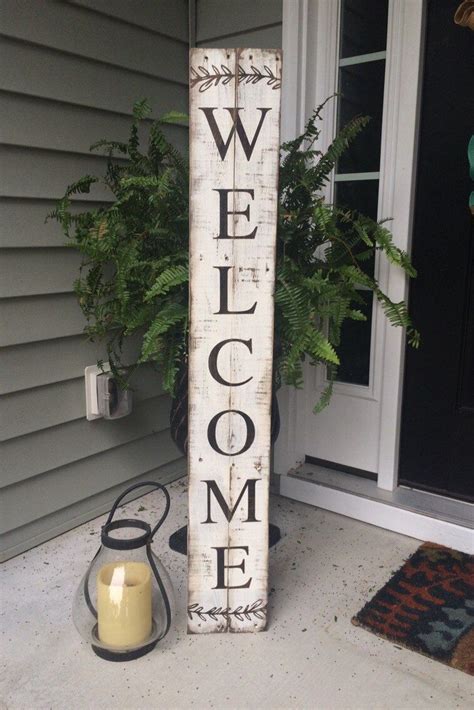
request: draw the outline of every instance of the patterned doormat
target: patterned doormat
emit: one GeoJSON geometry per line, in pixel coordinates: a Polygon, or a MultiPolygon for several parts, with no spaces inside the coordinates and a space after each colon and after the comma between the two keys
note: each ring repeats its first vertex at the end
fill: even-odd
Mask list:
{"type": "Polygon", "coordinates": [[[386,639],[470,674],[474,676],[474,556],[463,553],[432,543],[424,543],[419,548],[352,620],[353,624],[364,628],[386,639]]]}

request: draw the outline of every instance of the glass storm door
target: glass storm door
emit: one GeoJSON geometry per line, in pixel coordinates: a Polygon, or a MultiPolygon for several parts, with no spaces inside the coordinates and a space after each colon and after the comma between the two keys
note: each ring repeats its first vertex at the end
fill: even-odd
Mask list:
{"type": "MultiPolygon", "coordinates": [[[[375,219],[391,216],[381,214],[379,206],[381,149],[383,136],[388,0],[341,0],[337,33],[337,68],[335,74],[337,97],[336,131],[356,115],[370,115],[370,122],[339,161],[335,173],[331,199],[340,205],[355,209],[375,219]]],[[[350,321],[343,328],[339,352],[341,361],[334,390],[334,396],[329,408],[309,420],[312,431],[306,438],[305,456],[316,463],[333,462],[342,468],[357,469],[375,478],[378,469],[377,452],[377,440],[379,432],[379,400],[380,379],[376,369],[377,330],[381,317],[371,292],[360,290],[364,303],[361,308],[367,317],[365,322],[350,321]]],[[[323,389],[326,379],[326,370],[320,367],[316,379],[316,390],[323,389]]],[[[373,258],[366,262],[365,268],[373,274],[378,268],[377,260],[373,258]]]]}
{"type": "Polygon", "coordinates": [[[422,335],[422,347],[417,351],[406,350],[405,381],[402,414],[399,476],[403,485],[474,502],[474,246],[473,219],[468,206],[468,196],[472,189],[467,158],[467,147],[473,131],[472,66],[464,59],[474,55],[474,34],[451,21],[457,6],[456,0],[431,0],[427,8],[424,71],[413,239],[413,261],[420,275],[410,287],[410,307],[422,335]],[[441,122],[438,111],[440,97],[445,110],[441,122]]]}

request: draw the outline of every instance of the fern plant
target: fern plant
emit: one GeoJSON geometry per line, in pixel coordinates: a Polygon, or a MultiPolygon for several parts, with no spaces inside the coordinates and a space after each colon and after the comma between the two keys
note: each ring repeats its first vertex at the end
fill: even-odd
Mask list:
{"type": "Polygon", "coordinates": [[[187,342],[188,298],[188,167],[186,161],[166,138],[163,131],[164,124],[187,121],[186,115],[173,112],[152,123],[146,153],[140,152],[139,129],[151,111],[147,100],[135,103],[128,142],[102,140],[91,146],[91,150],[103,149],[108,153],[108,159],[104,177],[85,176],[68,187],[65,194],[49,217],[59,220],[70,245],[80,251],[83,256],[81,272],[74,286],[82,310],[87,319],[86,334],[91,340],[102,339],[106,341],[108,359],[115,374],[124,386],[131,368],[123,368],[123,350],[127,339],[137,333],[141,341],[141,350],[137,365],[149,361],[159,367],[165,391],[172,392],[179,364],[186,352],[187,342]],[[111,203],[78,214],[71,210],[73,196],[89,192],[95,183],[100,183],[111,196],[111,203]]]}
{"type": "MultiPolygon", "coordinates": [[[[185,115],[173,112],[152,123],[146,152],[140,151],[139,130],[151,111],[147,101],[136,102],[128,142],[101,141],[90,148],[107,150],[108,162],[103,177],[86,176],[69,186],[51,216],[59,221],[70,245],[83,253],[83,264],[74,288],[87,321],[85,332],[90,339],[104,338],[112,370],[126,384],[123,374],[123,347],[132,334],[140,339],[141,351],[136,365],[151,361],[162,374],[164,389],[173,395],[179,366],[187,356],[188,322],[188,169],[187,162],[164,136],[163,125],[187,120],[185,115]],[[71,209],[73,196],[89,192],[94,183],[101,183],[111,197],[111,202],[79,214],[71,209]]],[[[283,382],[300,388],[303,384],[303,363],[307,358],[311,364],[324,363],[329,371],[329,384],[314,409],[315,413],[328,404],[339,361],[338,351],[342,326],[346,319],[363,320],[361,287],[373,291],[392,325],[406,328],[409,343],[418,347],[419,336],[412,324],[404,302],[394,303],[364,266],[378,251],[412,277],[416,273],[406,253],[396,247],[386,227],[355,211],[327,203],[320,194],[339,158],[369,119],[358,116],[343,128],[325,154],[315,148],[324,104],[312,114],[301,137],[281,145],[281,153],[275,303],[275,386],[283,382]]]]}
{"type": "Polygon", "coordinates": [[[324,154],[315,147],[320,131],[318,124],[322,118],[323,104],[313,112],[301,136],[282,145],[278,234],[277,278],[275,297],[276,332],[281,344],[275,370],[285,383],[299,387],[303,386],[303,362],[308,358],[311,364],[325,363],[329,375],[328,384],[314,408],[315,414],[328,404],[340,361],[338,354],[342,326],[347,319],[362,321],[366,319],[359,306],[364,303],[360,288],[372,290],[392,325],[406,328],[408,343],[417,348],[419,344],[419,334],[413,325],[404,302],[393,302],[382,290],[365,265],[373,262],[377,251],[412,277],[417,275],[407,254],[395,246],[389,231],[385,226],[356,211],[343,206],[328,204],[321,194],[339,158],[368,122],[368,117],[356,117],[343,128],[324,154]]]}

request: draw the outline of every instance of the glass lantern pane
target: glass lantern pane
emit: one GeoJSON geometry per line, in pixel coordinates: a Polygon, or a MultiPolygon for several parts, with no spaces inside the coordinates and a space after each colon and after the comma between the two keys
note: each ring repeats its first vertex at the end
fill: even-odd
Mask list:
{"type": "Polygon", "coordinates": [[[386,46],[388,6],[388,0],[343,0],[341,12],[341,58],[351,57],[385,50],[386,46]]]}
{"type": "Polygon", "coordinates": [[[340,158],[337,169],[337,173],[366,172],[378,172],[380,165],[380,152],[382,121],[385,66],[384,59],[341,67],[339,74],[339,89],[341,96],[339,103],[339,128],[341,128],[357,115],[366,115],[370,117],[370,121],[340,158]]]}
{"type": "Polygon", "coordinates": [[[101,652],[126,653],[155,644],[165,635],[170,619],[174,613],[174,597],[172,583],[166,570],[159,559],[150,550],[150,557],[145,546],[129,550],[115,550],[102,545],[98,554],[92,561],[76,592],[73,608],[73,619],[77,629],[85,641],[101,656],[101,652]]]}

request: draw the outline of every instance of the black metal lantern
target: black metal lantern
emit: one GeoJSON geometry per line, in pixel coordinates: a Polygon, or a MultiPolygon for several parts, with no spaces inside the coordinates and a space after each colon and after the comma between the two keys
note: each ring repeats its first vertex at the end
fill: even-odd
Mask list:
{"type": "Polygon", "coordinates": [[[73,616],[76,629],[99,657],[113,661],[126,661],[136,659],[150,652],[169,630],[172,616],[173,594],[171,581],[164,567],[151,548],[153,538],[167,516],[170,508],[170,497],[165,487],[156,482],[142,482],[129,487],[117,498],[101,531],[101,545],[79,586],[74,599],[73,616]],[[165,509],[160,519],[153,529],[148,523],[137,519],[125,519],[113,521],[114,514],[121,501],[132,491],[148,485],[163,492],[165,499],[165,509]]]}

